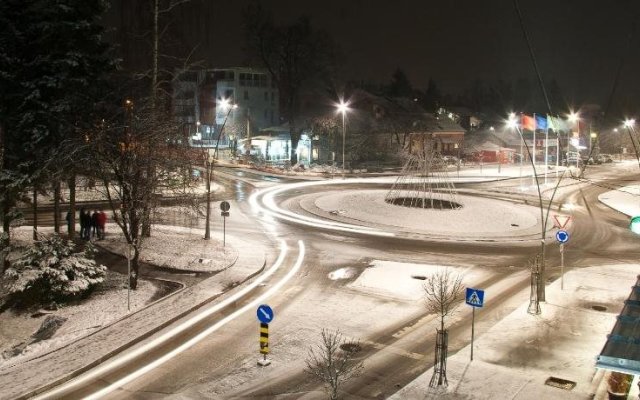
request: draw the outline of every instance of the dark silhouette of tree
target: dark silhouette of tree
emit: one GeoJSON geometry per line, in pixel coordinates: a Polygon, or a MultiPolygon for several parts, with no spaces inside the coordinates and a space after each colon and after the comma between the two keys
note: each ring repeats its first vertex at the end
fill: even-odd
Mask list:
{"type": "Polygon", "coordinates": [[[400,68],[396,68],[396,69],[392,75],[392,79],[386,91],[385,95],[392,97],[401,97],[412,98],[414,95],[414,90],[408,78],[404,72],[400,68]]]}
{"type": "Polygon", "coordinates": [[[25,191],[42,186],[44,181],[53,179],[69,165],[61,162],[60,145],[76,135],[78,130],[87,123],[86,115],[90,115],[100,95],[106,73],[113,69],[115,63],[108,53],[109,48],[102,39],[103,29],[98,21],[106,8],[106,2],[101,0],[62,0],[55,2],[32,0],[8,0],[0,2],[0,145],[3,154],[0,160],[0,216],[3,224],[4,240],[8,242],[8,234],[11,221],[18,216],[14,208],[18,200],[24,197],[25,191]]]}
{"type": "Polygon", "coordinates": [[[431,77],[428,82],[427,88],[424,92],[421,101],[422,106],[424,107],[426,111],[433,112],[437,111],[442,101],[442,95],[434,80],[431,77]]]}
{"type": "Polygon", "coordinates": [[[325,85],[335,74],[339,48],[325,31],[313,29],[309,17],[301,17],[292,23],[279,25],[274,22],[270,12],[262,7],[259,2],[254,2],[243,10],[246,50],[250,59],[257,61],[268,71],[278,88],[280,99],[280,111],[289,125],[291,140],[291,164],[297,163],[297,148],[303,127],[296,125],[301,112],[301,95],[306,92],[325,85]]]}

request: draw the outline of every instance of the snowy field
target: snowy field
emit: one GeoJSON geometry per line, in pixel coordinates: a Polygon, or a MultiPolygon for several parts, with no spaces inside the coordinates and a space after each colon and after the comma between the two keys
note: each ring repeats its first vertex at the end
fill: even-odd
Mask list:
{"type": "Polygon", "coordinates": [[[453,275],[461,275],[464,285],[479,281],[486,274],[471,267],[463,267],[407,263],[377,260],[373,260],[370,267],[364,270],[356,280],[346,286],[355,291],[405,301],[418,301],[424,298],[424,291],[423,287],[426,278],[441,270],[447,269],[453,275]]]}
{"type": "Polygon", "coordinates": [[[327,213],[335,214],[345,218],[381,225],[387,225],[425,233],[449,235],[456,233],[466,237],[501,236],[509,237],[519,233],[532,233],[531,229],[537,226],[536,212],[539,212],[537,208],[490,199],[470,196],[458,195],[455,200],[464,207],[457,210],[439,210],[412,208],[393,205],[385,202],[384,198],[388,191],[384,190],[378,190],[356,191],[348,191],[332,192],[328,194],[320,194],[314,198],[314,205],[327,213]]]}

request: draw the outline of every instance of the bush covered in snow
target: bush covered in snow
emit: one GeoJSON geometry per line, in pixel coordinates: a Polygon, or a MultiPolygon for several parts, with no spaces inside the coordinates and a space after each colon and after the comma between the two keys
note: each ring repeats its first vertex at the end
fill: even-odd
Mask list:
{"type": "Polygon", "coordinates": [[[43,304],[53,301],[63,301],[86,297],[96,285],[103,282],[107,267],[97,264],[93,258],[94,249],[89,242],[81,252],[74,252],[75,244],[71,241],[63,240],[58,234],[50,237],[42,237],[31,247],[18,257],[5,272],[5,277],[9,284],[9,294],[6,305],[11,306],[23,307],[36,304],[43,304]]]}

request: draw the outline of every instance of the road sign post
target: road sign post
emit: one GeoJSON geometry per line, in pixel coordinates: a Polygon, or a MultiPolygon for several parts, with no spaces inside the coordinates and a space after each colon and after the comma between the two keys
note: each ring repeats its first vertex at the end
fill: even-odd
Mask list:
{"type": "Polygon", "coordinates": [[[223,201],[220,203],[221,215],[223,218],[223,247],[226,247],[226,218],[230,215],[229,211],[230,209],[230,205],[227,201],[223,201]]]}
{"type": "Polygon", "coordinates": [[[565,289],[564,288],[564,284],[563,282],[564,276],[564,245],[562,242],[559,246],[560,253],[561,259],[561,290],[565,289]]]}
{"type": "Polygon", "coordinates": [[[263,356],[263,358],[258,360],[258,366],[268,366],[271,362],[267,359],[267,355],[269,352],[269,323],[274,319],[274,313],[272,309],[268,305],[264,304],[259,306],[256,312],[258,320],[260,321],[260,335],[259,340],[260,348],[260,352],[263,356]]]}
{"type": "Polygon", "coordinates": [[[471,345],[470,360],[473,361],[474,338],[475,312],[475,308],[483,307],[484,295],[484,290],[477,289],[471,288],[466,288],[465,299],[466,304],[472,306],[472,316],[471,339],[471,345]]]}
{"type": "Polygon", "coordinates": [[[560,243],[559,247],[561,258],[561,290],[565,289],[564,288],[564,245],[569,239],[569,235],[567,231],[563,230],[559,230],[556,234],[556,240],[560,243]]]}

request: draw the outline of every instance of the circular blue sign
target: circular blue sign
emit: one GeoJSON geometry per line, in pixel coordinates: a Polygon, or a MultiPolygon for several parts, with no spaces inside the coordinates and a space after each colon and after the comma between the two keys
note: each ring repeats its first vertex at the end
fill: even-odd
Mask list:
{"type": "Polygon", "coordinates": [[[556,234],[556,240],[560,243],[566,243],[569,239],[569,235],[567,231],[563,230],[559,230],[556,234]]]}
{"type": "Polygon", "coordinates": [[[262,323],[268,324],[272,321],[274,317],[274,313],[272,309],[268,305],[264,304],[258,307],[257,312],[257,316],[258,320],[262,323]]]}

